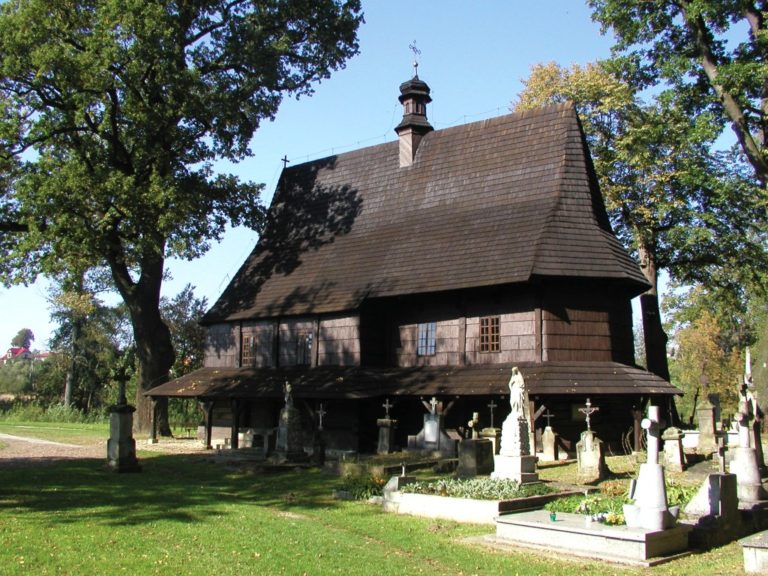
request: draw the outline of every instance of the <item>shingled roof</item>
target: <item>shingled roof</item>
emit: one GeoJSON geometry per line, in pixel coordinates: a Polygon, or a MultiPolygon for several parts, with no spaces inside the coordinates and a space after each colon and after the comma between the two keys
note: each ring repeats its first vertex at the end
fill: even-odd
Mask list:
{"type": "Polygon", "coordinates": [[[559,105],[430,132],[422,140],[412,166],[399,168],[397,141],[301,164],[284,170],[271,207],[268,224],[260,242],[203,321],[207,322],[355,310],[364,299],[527,282],[542,277],[605,279],[622,283],[633,296],[649,287],[639,269],[612,233],[575,109],[570,105],[559,105]]]}
{"type": "MultiPolygon", "coordinates": [[[[284,382],[290,381],[296,398],[321,398],[358,399],[383,396],[459,395],[464,396],[507,394],[511,364],[461,366],[369,368],[328,366],[309,369],[302,367],[258,368],[203,368],[152,389],[144,394],[155,397],[193,397],[215,399],[238,398],[282,398],[284,382]]],[[[614,362],[547,362],[542,364],[522,363],[516,364],[523,374],[530,393],[546,395],[575,394],[594,395],[609,394],[650,396],[682,394],[680,390],[661,378],[641,368],[614,362]]]]}

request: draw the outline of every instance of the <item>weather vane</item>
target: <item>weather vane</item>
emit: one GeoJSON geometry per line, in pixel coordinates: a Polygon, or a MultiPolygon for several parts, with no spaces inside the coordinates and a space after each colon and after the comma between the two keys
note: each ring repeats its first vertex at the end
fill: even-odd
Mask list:
{"type": "Polygon", "coordinates": [[[415,39],[410,45],[409,43],[409,49],[413,52],[414,56],[414,60],[413,64],[414,70],[414,77],[418,78],[418,67],[419,65],[418,58],[421,54],[421,50],[417,48],[415,39]]]}

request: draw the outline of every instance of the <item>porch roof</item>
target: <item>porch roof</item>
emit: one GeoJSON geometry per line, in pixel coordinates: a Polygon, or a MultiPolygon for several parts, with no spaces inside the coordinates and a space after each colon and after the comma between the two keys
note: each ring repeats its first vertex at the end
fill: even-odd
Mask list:
{"type": "MultiPolygon", "coordinates": [[[[508,381],[512,364],[462,366],[377,368],[341,367],[229,368],[203,368],[149,390],[144,394],[151,397],[191,397],[203,399],[229,399],[282,398],[284,384],[289,381],[295,398],[360,399],[387,396],[503,395],[508,393],[508,381]]],[[[540,364],[515,363],[523,374],[530,394],[551,395],[682,395],[681,391],[670,383],[641,368],[614,362],[548,362],[540,364]]]]}

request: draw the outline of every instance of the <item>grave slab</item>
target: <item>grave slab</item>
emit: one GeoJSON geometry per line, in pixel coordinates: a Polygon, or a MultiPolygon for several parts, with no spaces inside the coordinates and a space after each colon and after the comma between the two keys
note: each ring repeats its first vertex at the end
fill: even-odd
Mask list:
{"type": "Polygon", "coordinates": [[[739,540],[743,551],[744,571],[747,573],[768,573],[768,531],[764,531],[739,540]]]}
{"type": "Polygon", "coordinates": [[[623,526],[611,526],[596,522],[589,522],[586,516],[574,514],[558,513],[553,522],[548,511],[536,510],[500,516],[496,521],[496,534],[493,540],[498,543],[546,549],[551,552],[560,552],[614,562],[649,565],[661,563],[688,553],[688,535],[692,528],[686,525],[680,525],[664,530],[653,530],[623,526]]]}

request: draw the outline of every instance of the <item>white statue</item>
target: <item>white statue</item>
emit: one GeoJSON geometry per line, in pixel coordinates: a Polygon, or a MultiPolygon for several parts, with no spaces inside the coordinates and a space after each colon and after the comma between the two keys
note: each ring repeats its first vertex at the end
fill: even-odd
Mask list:
{"type": "Polygon", "coordinates": [[[513,367],[509,382],[510,400],[511,413],[515,414],[519,417],[524,417],[525,413],[525,385],[523,376],[517,367],[513,367]]]}

